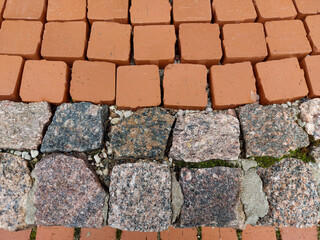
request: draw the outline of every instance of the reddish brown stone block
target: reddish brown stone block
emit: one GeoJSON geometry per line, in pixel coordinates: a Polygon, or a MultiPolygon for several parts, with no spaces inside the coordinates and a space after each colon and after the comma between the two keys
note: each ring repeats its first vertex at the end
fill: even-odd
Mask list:
{"type": "Polygon", "coordinates": [[[281,239],[284,240],[316,240],[318,239],[318,235],[317,228],[316,226],[312,226],[314,227],[304,228],[285,227],[280,228],[281,239]]]}
{"type": "Polygon", "coordinates": [[[121,109],[131,109],[135,110],[139,108],[146,107],[159,106],[161,103],[161,94],[160,83],[159,68],[154,65],[143,65],[139,66],[122,66],[118,67],[117,72],[116,105],[121,109]]]}
{"type": "Polygon", "coordinates": [[[165,68],[164,73],[163,85],[164,97],[163,99],[164,107],[168,108],[183,109],[203,110],[207,105],[207,95],[206,91],[207,81],[207,70],[204,65],[188,64],[170,64],[165,68]]]}
{"type": "Polygon", "coordinates": [[[166,0],[133,0],[131,4],[130,11],[131,25],[135,26],[138,25],[157,25],[170,24],[171,18],[171,4],[166,0]]]}
{"type": "Polygon", "coordinates": [[[197,238],[197,229],[195,228],[177,228],[169,227],[168,230],[164,231],[160,233],[160,238],[163,240],[196,240],[197,238]]]}
{"type": "Polygon", "coordinates": [[[41,54],[44,59],[49,60],[64,61],[71,66],[75,60],[85,59],[85,53],[87,45],[88,25],[86,22],[80,21],[79,22],[75,21],[76,22],[50,22],[45,24],[45,28],[43,38],[42,46],[41,50],[41,54]]]}
{"type": "Polygon", "coordinates": [[[301,19],[303,20],[307,15],[311,15],[316,14],[320,12],[319,3],[319,1],[317,0],[293,0],[294,3],[296,7],[296,9],[298,13],[297,18],[301,19]]]}
{"type": "Polygon", "coordinates": [[[153,240],[157,240],[157,233],[155,232],[131,232],[123,231],[121,235],[121,240],[153,240]]]}
{"type": "Polygon", "coordinates": [[[235,229],[229,228],[218,228],[206,227],[202,227],[202,239],[205,240],[236,240],[238,239],[237,234],[235,229]]]}
{"type": "Polygon", "coordinates": [[[12,56],[0,55],[0,87],[1,85],[0,92],[0,100],[7,100],[18,101],[20,100],[19,93],[22,71],[24,62],[23,58],[19,56],[12,56]]]}
{"type": "Polygon", "coordinates": [[[62,62],[49,61],[43,60],[39,61],[35,60],[29,60],[25,62],[25,64],[22,79],[21,81],[20,94],[22,101],[27,102],[37,102],[44,101],[55,104],[60,104],[64,102],[67,102],[68,98],[69,80],[70,76],[69,69],[66,63],[62,62]]]}
{"type": "Polygon", "coordinates": [[[243,230],[242,235],[242,240],[257,240],[255,239],[264,240],[276,240],[276,233],[274,228],[272,227],[266,227],[256,226],[254,227],[250,225],[247,225],[245,229],[243,230]]]}
{"type": "Polygon", "coordinates": [[[316,15],[312,16],[307,16],[305,19],[305,27],[308,33],[308,38],[311,44],[312,48],[312,54],[320,54],[320,31],[319,33],[320,25],[320,15],[316,15]]]}
{"type": "Polygon", "coordinates": [[[211,67],[210,72],[210,91],[211,95],[212,105],[214,109],[221,109],[234,108],[238,106],[246,104],[253,103],[257,101],[256,87],[256,81],[254,75],[252,66],[250,62],[244,62],[242,63],[229,64],[223,65],[219,65],[211,67]]]}
{"type": "Polygon", "coordinates": [[[275,0],[271,1],[263,0],[254,0],[254,4],[255,4],[258,16],[258,22],[265,23],[263,22],[274,20],[289,20],[293,19],[297,16],[297,12],[292,0],[275,0]]]}
{"type": "Polygon", "coordinates": [[[107,226],[104,227],[100,229],[88,228],[82,228],[81,231],[80,240],[116,240],[116,229],[107,226]]]}
{"type": "Polygon", "coordinates": [[[174,62],[175,54],[175,45],[176,39],[175,30],[172,25],[155,25],[151,26],[136,26],[134,29],[134,59],[136,64],[154,64],[159,66],[160,68],[164,68],[168,64],[174,62]]]}
{"type": "Polygon", "coordinates": [[[27,59],[40,59],[40,51],[41,39],[43,28],[43,24],[39,21],[33,21],[11,20],[6,20],[2,22],[0,33],[0,54],[13,55],[19,55],[27,59]]]}
{"type": "Polygon", "coordinates": [[[215,64],[219,64],[222,57],[222,52],[220,34],[219,26],[217,24],[203,23],[190,23],[188,24],[180,24],[179,29],[179,43],[180,51],[181,63],[187,63],[204,64],[209,68],[215,64]]]}
{"type": "Polygon", "coordinates": [[[307,38],[307,34],[305,29],[301,20],[284,20],[282,21],[273,21],[265,23],[265,28],[267,37],[266,38],[269,53],[268,60],[283,59],[283,58],[294,57],[301,59],[307,55],[312,51],[310,44],[307,38]]]}
{"type": "Polygon", "coordinates": [[[259,63],[255,65],[255,71],[257,79],[257,86],[261,104],[274,104],[285,103],[289,101],[293,101],[301,98],[308,95],[308,90],[306,82],[304,76],[304,71],[300,68],[298,60],[295,58],[289,58],[287,59],[270,61],[259,63]]]}
{"type": "Polygon", "coordinates": [[[47,21],[78,21],[83,20],[81,21],[86,21],[86,15],[87,9],[86,0],[48,0],[47,17],[47,21]]]}
{"type": "Polygon", "coordinates": [[[210,23],[212,18],[211,7],[211,1],[209,0],[174,0],[173,3],[173,22],[175,26],[176,27],[177,27],[182,23],[200,22],[205,23],[210,23]]]}
{"type": "Polygon", "coordinates": [[[305,75],[307,83],[309,90],[309,94],[308,96],[312,98],[319,97],[320,97],[320,80],[319,82],[320,76],[320,67],[319,69],[320,63],[320,55],[318,56],[308,56],[301,61],[301,65],[305,72],[305,75]]]}
{"type": "Polygon", "coordinates": [[[46,0],[29,0],[25,1],[17,0],[7,0],[6,3],[5,9],[3,13],[3,17],[4,19],[15,20],[35,20],[43,22],[45,21],[46,7],[47,7],[46,3],[46,0]]]}
{"type": "Polygon", "coordinates": [[[225,24],[222,28],[222,32],[224,55],[223,63],[230,63],[247,61],[251,61],[252,63],[256,63],[264,60],[268,55],[265,37],[263,25],[260,23],[242,23],[238,24],[225,24]]]}
{"type": "Polygon", "coordinates": [[[0,25],[1,27],[1,23],[3,19],[3,13],[5,5],[6,0],[0,0],[0,25]]]}
{"type": "Polygon", "coordinates": [[[88,0],[88,19],[91,25],[94,21],[112,21],[120,23],[128,23],[128,16],[129,0],[88,0]]]}
{"type": "Polygon", "coordinates": [[[257,17],[257,14],[253,3],[252,0],[213,0],[212,3],[212,7],[214,15],[215,22],[219,24],[219,25],[223,25],[229,23],[253,22],[254,22],[257,17]]]}
{"type": "Polygon", "coordinates": [[[57,226],[58,227],[47,227],[39,226],[37,229],[37,231],[36,240],[73,240],[74,234],[74,228],[69,228],[57,226]]]}
{"type": "Polygon", "coordinates": [[[24,230],[20,231],[7,231],[3,229],[0,229],[0,239],[3,240],[28,240],[30,239],[31,229],[24,230]]]}
{"type": "Polygon", "coordinates": [[[106,61],[114,63],[118,65],[128,65],[130,61],[130,54],[131,26],[126,24],[122,24],[110,22],[94,22],[91,29],[91,33],[89,41],[88,46],[87,56],[89,60],[96,61],[106,61]]]}

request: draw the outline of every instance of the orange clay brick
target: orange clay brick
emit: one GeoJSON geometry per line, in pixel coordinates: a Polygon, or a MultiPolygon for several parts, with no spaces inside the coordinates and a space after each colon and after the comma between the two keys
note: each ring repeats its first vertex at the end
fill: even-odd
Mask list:
{"type": "Polygon", "coordinates": [[[246,104],[253,103],[257,101],[256,87],[256,81],[254,75],[252,66],[250,62],[243,62],[241,63],[230,64],[213,66],[210,70],[210,91],[211,95],[212,105],[214,109],[221,109],[234,108],[238,106],[246,104]]]}
{"type": "Polygon", "coordinates": [[[121,109],[132,109],[134,110],[142,107],[146,107],[159,106],[161,103],[161,96],[160,81],[159,70],[158,66],[152,65],[142,65],[140,66],[122,66],[118,67],[117,72],[116,105],[121,109]]]}
{"type": "Polygon", "coordinates": [[[271,0],[273,1],[267,0],[253,0],[254,4],[255,4],[258,16],[258,22],[265,23],[263,22],[274,20],[289,20],[293,19],[297,16],[297,12],[292,0],[271,0]]]}
{"type": "Polygon", "coordinates": [[[245,229],[242,233],[242,240],[257,240],[255,239],[263,240],[276,240],[276,233],[274,228],[272,227],[268,227],[256,226],[254,227],[250,225],[247,225],[245,229]]]}
{"type": "Polygon", "coordinates": [[[151,25],[149,26],[136,26],[134,29],[134,40],[133,38],[134,46],[134,59],[136,64],[153,64],[157,65],[161,68],[163,68],[168,64],[174,62],[175,54],[175,45],[176,39],[175,30],[172,25],[151,25]]]}
{"type": "Polygon", "coordinates": [[[121,240],[157,240],[157,233],[155,232],[133,232],[123,231],[121,235],[121,240]]]}
{"type": "Polygon", "coordinates": [[[236,230],[231,228],[217,228],[207,227],[203,227],[202,230],[202,239],[205,240],[238,240],[236,230]]]}
{"type": "Polygon", "coordinates": [[[41,39],[43,28],[43,24],[39,21],[33,21],[11,20],[6,20],[2,22],[0,33],[0,54],[13,55],[19,55],[27,59],[40,59],[40,51],[41,39]]]}
{"type": "Polygon", "coordinates": [[[18,0],[7,0],[3,16],[4,19],[27,20],[37,20],[43,22],[45,21],[46,7],[46,0],[28,0],[24,1],[18,0]]]}
{"type": "Polygon", "coordinates": [[[176,228],[170,227],[165,231],[161,232],[160,235],[161,240],[196,240],[197,238],[197,229],[195,228],[176,228]]]}
{"type": "Polygon", "coordinates": [[[304,71],[300,67],[297,58],[289,58],[287,59],[270,61],[259,63],[255,65],[255,69],[257,81],[257,86],[261,104],[276,104],[285,103],[289,101],[293,101],[299,99],[308,95],[308,90],[306,82],[304,76],[304,71]]]}
{"type": "Polygon", "coordinates": [[[130,54],[131,46],[130,48],[131,34],[131,26],[127,24],[122,24],[111,22],[94,22],[91,29],[91,33],[89,41],[88,46],[87,56],[89,60],[96,61],[105,61],[112,62],[118,65],[128,65],[130,61],[130,54]]]}
{"type": "Polygon", "coordinates": [[[48,0],[47,17],[47,21],[77,21],[81,20],[86,21],[86,13],[87,11],[86,0],[48,0]]]}
{"type": "Polygon", "coordinates": [[[100,229],[88,228],[82,228],[81,231],[80,240],[115,240],[116,238],[116,229],[107,226],[104,227],[100,229]]]}
{"type": "Polygon", "coordinates": [[[233,23],[250,22],[254,22],[257,17],[257,14],[253,3],[252,0],[213,0],[212,3],[212,7],[214,15],[215,22],[219,24],[219,25],[223,25],[227,23],[233,23]]]}
{"type": "Polygon", "coordinates": [[[251,61],[252,63],[256,63],[264,60],[268,55],[265,37],[263,25],[260,23],[241,23],[237,24],[225,24],[222,28],[223,43],[224,55],[223,63],[230,63],[247,61],[251,61]]]}
{"type": "Polygon", "coordinates": [[[164,73],[163,85],[164,97],[163,99],[164,107],[169,108],[181,109],[202,110],[207,106],[207,95],[206,91],[207,81],[207,70],[204,65],[192,64],[170,64],[165,68],[164,73]]]}
{"type": "Polygon", "coordinates": [[[304,228],[285,227],[280,228],[281,239],[284,240],[316,240],[318,239],[318,235],[317,228],[316,226],[312,226],[314,227],[304,228]]]}
{"type": "Polygon", "coordinates": [[[305,19],[305,26],[308,33],[308,38],[311,44],[312,48],[312,54],[320,54],[320,31],[319,33],[320,25],[320,15],[315,15],[311,16],[307,16],[305,19]]]}
{"type": "Polygon", "coordinates": [[[39,226],[37,229],[36,240],[73,240],[74,234],[74,228],[60,227],[45,227],[39,226]]]}
{"type": "Polygon", "coordinates": [[[68,97],[69,81],[70,76],[69,69],[66,63],[62,62],[41,60],[40,61],[34,60],[29,60],[25,62],[25,64],[21,83],[20,92],[20,96],[23,102],[37,102],[44,101],[55,104],[60,104],[68,101],[68,97]]]}
{"type": "Polygon", "coordinates": [[[31,229],[24,230],[18,231],[7,231],[3,229],[0,229],[0,240],[28,240],[30,239],[31,229]]]}
{"type": "Polygon", "coordinates": [[[87,45],[88,27],[88,23],[81,21],[75,22],[50,22],[45,24],[45,28],[42,43],[41,54],[44,59],[49,60],[64,61],[71,66],[74,61],[77,60],[85,59],[85,53],[87,45]]]}
{"type": "Polygon", "coordinates": [[[104,104],[113,105],[115,102],[115,88],[116,68],[115,64],[106,62],[92,62],[80,60],[74,62],[72,69],[72,75],[70,85],[70,94],[73,101],[78,102],[84,101],[91,102],[97,104],[104,104]]]}
{"type": "Polygon", "coordinates": [[[217,24],[203,23],[191,23],[187,24],[179,24],[179,43],[181,63],[187,63],[204,64],[209,68],[215,64],[219,64],[222,57],[222,50],[221,43],[219,26],[217,24]]]}
{"type": "Polygon", "coordinates": [[[19,93],[22,71],[24,62],[23,58],[19,56],[12,56],[0,55],[0,87],[1,85],[0,92],[0,100],[7,100],[18,101],[20,100],[19,93]]]}
{"type": "Polygon", "coordinates": [[[319,4],[320,6],[319,0],[293,0],[294,3],[296,7],[298,13],[297,18],[301,19],[303,20],[307,15],[311,15],[319,13],[320,11],[319,4]]]}
{"type": "Polygon", "coordinates": [[[307,55],[312,51],[310,44],[307,38],[307,34],[305,29],[301,20],[285,20],[281,21],[273,21],[265,23],[266,37],[269,53],[268,60],[281,59],[291,57],[296,57],[300,59],[300,60],[307,55]]]}
{"type": "Polygon", "coordinates": [[[3,13],[5,6],[6,0],[0,0],[0,27],[1,25],[2,20],[3,22],[3,13]]]}
{"type": "Polygon", "coordinates": [[[319,82],[320,76],[320,55],[316,55],[318,56],[308,56],[301,61],[301,65],[305,71],[305,75],[307,83],[309,90],[309,94],[308,96],[312,98],[319,97],[320,97],[320,80],[319,82]]]}
{"type": "Polygon", "coordinates": [[[88,0],[88,18],[91,24],[95,21],[112,21],[120,23],[128,23],[128,16],[129,0],[88,0]]]}

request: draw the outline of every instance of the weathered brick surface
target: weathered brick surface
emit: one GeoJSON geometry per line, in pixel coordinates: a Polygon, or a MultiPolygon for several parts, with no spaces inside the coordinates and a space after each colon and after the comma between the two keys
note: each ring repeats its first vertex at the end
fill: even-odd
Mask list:
{"type": "Polygon", "coordinates": [[[0,240],[28,240],[30,239],[31,229],[24,230],[15,232],[13,231],[9,231],[2,229],[0,229],[0,240]]]}
{"type": "Polygon", "coordinates": [[[312,47],[312,53],[315,54],[320,54],[320,35],[319,31],[320,25],[320,15],[316,15],[312,16],[307,16],[305,19],[304,24],[305,22],[305,27],[308,33],[308,37],[312,47]]]}
{"type": "Polygon", "coordinates": [[[300,63],[305,72],[305,76],[309,91],[309,97],[313,98],[318,97],[320,96],[320,84],[319,80],[320,76],[320,70],[319,66],[320,62],[320,56],[306,56],[300,63]]]}
{"type": "Polygon", "coordinates": [[[85,20],[86,22],[87,4],[86,0],[48,0],[47,17],[47,21],[70,21],[85,20]]]}
{"type": "Polygon", "coordinates": [[[74,228],[70,228],[58,226],[49,227],[39,226],[38,227],[37,229],[36,240],[73,240],[74,234],[74,228]]]}
{"type": "Polygon", "coordinates": [[[243,231],[241,237],[242,235],[242,240],[254,240],[258,239],[265,240],[275,240],[277,239],[276,236],[275,228],[270,226],[263,227],[261,226],[256,226],[254,227],[250,225],[247,225],[245,229],[243,231]]]}
{"type": "Polygon", "coordinates": [[[81,231],[80,240],[116,240],[116,229],[112,228],[108,226],[104,226],[104,227],[98,229],[92,228],[82,228],[81,231]]]}
{"type": "Polygon", "coordinates": [[[302,228],[286,227],[280,228],[281,239],[284,240],[316,240],[318,239],[318,235],[317,228],[315,225],[314,227],[306,228],[302,228]]]}
{"type": "Polygon", "coordinates": [[[177,228],[171,227],[167,229],[167,230],[160,233],[160,236],[162,240],[196,240],[197,238],[197,229],[195,228],[177,228]]]}

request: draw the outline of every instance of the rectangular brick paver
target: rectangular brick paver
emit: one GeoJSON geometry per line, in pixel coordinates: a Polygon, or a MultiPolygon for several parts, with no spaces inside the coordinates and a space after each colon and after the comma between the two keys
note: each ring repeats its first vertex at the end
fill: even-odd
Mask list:
{"type": "Polygon", "coordinates": [[[268,227],[256,226],[254,227],[250,225],[247,225],[245,229],[242,233],[242,240],[258,240],[256,239],[263,240],[276,240],[276,233],[274,228],[272,227],[268,227]]]}
{"type": "Polygon", "coordinates": [[[0,240],[28,240],[30,239],[31,229],[24,230],[20,231],[7,231],[3,229],[0,229],[0,240]]]}
{"type": "Polygon", "coordinates": [[[195,228],[177,228],[169,227],[168,230],[161,232],[160,235],[161,240],[196,240],[197,238],[197,229],[195,228]]]}
{"type": "Polygon", "coordinates": [[[313,16],[307,16],[305,19],[305,26],[308,33],[308,37],[311,45],[312,47],[312,53],[315,54],[320,54],[320,30],[319,32],[320,26],[320,15],[315,15],[313,16]]]}
{"type": "Polygon", "coordinates": [[[238,240],[237,234],[235,229],[229,228],[218,228],[206,227],[202,227],[202,239],[205,240],[238,240]]]}
{"type": "Polygon", "coordinates": [[[121,235],[121,240],[157,240],[157,232],[133,232],[123,231],[121,235]]]}
{"type": "Polygon", "coordinates": [[[280,228],[281,239],[284,240],[316,240],[318,239],[318,235],[317,228],[315,225],[314,227],[306,228],[302,228],[284,227],[280,228]]]}
{"type": "Polygon", "coordinates": [[[293,0],[294,3],[296,7],[296,9],[298,13],[297,18],[302,19],[304,19],[307,15],[311,15],[316,14],[320,12],[319,3],[319,1],[317,0],[293,0]]]}
{"type": "Polygon", "coordinates": [[[48,0],[47,17],[47,21],[77,21],[81,20],[86,21],[87,4],[86,0],[48,0]]]}
{"type": "Polygon", "coordinates": [[[303,59],[300,63],[305,72],[305,75],[307,83],[309,90],[309,97],[313,98],[318,97],[320,97],[320,80],[319,82],[320,76],[320,67],[319,69],[320,63],[320,55],[315,55],[317,56],[308,56],[303,59]]]}
{"type": "Polygon", "coordinates": [[[116,229],[107,226],[104,227],[100,229],[88,228],[82,228],[81,231],[80,240],[116,240],[116,229]]]}
{"type": "Polygon", "coordinates": [[[37,230],[36,239],[37,240],[73,240],[74,236],[74,228],[60,227],[59,226],[55,227],[48,227],[38,226],[37,230]]]}
{"type": "Polygon", "coordinates": [[[3,13],[5,6],[6,0],[0,0],[0,27],[3,20],[3,13]]]}

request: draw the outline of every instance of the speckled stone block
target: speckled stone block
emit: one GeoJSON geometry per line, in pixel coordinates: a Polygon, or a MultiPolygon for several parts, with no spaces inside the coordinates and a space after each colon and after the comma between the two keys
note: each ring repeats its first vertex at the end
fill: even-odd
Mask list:
{"type": "Polygon", "coordinates": [[[103,208],[106,207],[105,202],[107,194],[99,182],[97,177],[87,161],[82,156],[76,157],[70,155],[58,154],[52,154],[45,157],[37,163],[31,175],[35,178],[34,200],[35,212],[35,224],[43,226],[61,226],[70,227],[93,228],[101,228],[104,221],[103,208]]]}
{"type": "Polygon", "coordinates": [[[241,170],[236,168],[214,167],[215,168],[193,169],[189,169],[183,168],[180,173],[180,183],[184,197],[184,202],[181,210],[179,227],[188,227],[204,226],[221,227],[242,228],[244,223],[244,214],[242,210],[242,206],[240,200],[240,191],[242,178],[242,174],[241,170]]]}
{"type": "Polygon", "coordinates": [[[43,136],[43,132],[46,126],[49,122],[51,117],[51,109],[49,104],[45,102],[33,103],[25,104],[27,103],[20,103],[9,101],[0,101],[0,148],[4,149],[25,150],[34,150],[38,148],[42,141],[43,136]]]}
{"type": "Polygon", "coordinates": [[[0,154],[0,221],[0,228],[12,231],[17,230],[27,227],[27,224],[25,222],[25,214],[27,206],[26,203],[28,194],[31,189],[32,182],[29,170],[26,161],[19,157],[9,154],[0,154]]]}
{"type": "Polygon", "coordinates": [[[201,112],[199,113],[187,113],[178,117],[173,132],[172,146],[170,150],[169,157],[170,157],[176,160],[180,160],[188,162],[199,162],[212,159],[231,160],[237,160],[240,153],[240,140],[239,142],[240,131],[239,120],[235,117],[227,114],[201,112]]]}
{"type": "Polygon", "coordinates": [[[267,215],[261,219],[257,222],[262,225],[272,225],[276,227],[309,227],[317,224],[319,220],[318,212],[320,200],[317,192],[317,188],[314,182],[312,172],[308,165],[300,160],[296,159],[284,159],[271,167],[266,169],[260,168],[258,172],[263,182],[263,189],[267,196],[269,204],[269,211],[267,215]]]}
{"type": "Polygon", "coordinates": [[[80,152],[90,151],[102,148],[103,144],[105,124],[108,116],[108,110],[107,106],[100,106],[85,102],[79,103],[67,103],[59,106],[56,111],[52,122],[49,126],[42,143],[41,152],[54,152],[58,151],[67,152],[75,151],[80,152]]]}
{"type": "Polygon", "coordinates": [[[257,156],[264,156],[281,157],[286,154],[291,150],[296,150],[297,148],[306,147],[309,145],[309,141],[307,133],[298,125],[290,115],[289,112],[279,105],[274,105],[264,106],[257,104],[251,104],[239,108],[238,113],[242,129],[246,153],[246,157],[257,156]]]}
{"type": "Polygon", "coordinates": [[[162,231],[168,228],[171,222],[171,218],[172,214],[170,200],[171,202],[171,179],[169,167],[165,164],[149,163],[130,163],[126,164],[118,165],[113,168],[111,175],[111,181],[109,190],[110,194],[108,224],[112,227],[127,231],[156,232],[162,231]]]}
{"type": "Polygon", "coordinates": [[[149,158],[160,159],[164,158],[168,140],[172,126],[174,122],[175,118],[162,108],[146,108],[137,111],[131,116],[119,124],[111,127],[110,137],[111,147],[114,153],[114,157],[117,159],[124,158],[149,158]]]}
{"type": "Polygon", "coordinates": [[[320,98],[315,98],[303,103],[300,105],[301,115],[300,114],[302,121],[306,122],[305,127],[307,133],[313,136],[315,140],[319,140],[320,138],[320,98]]]}

